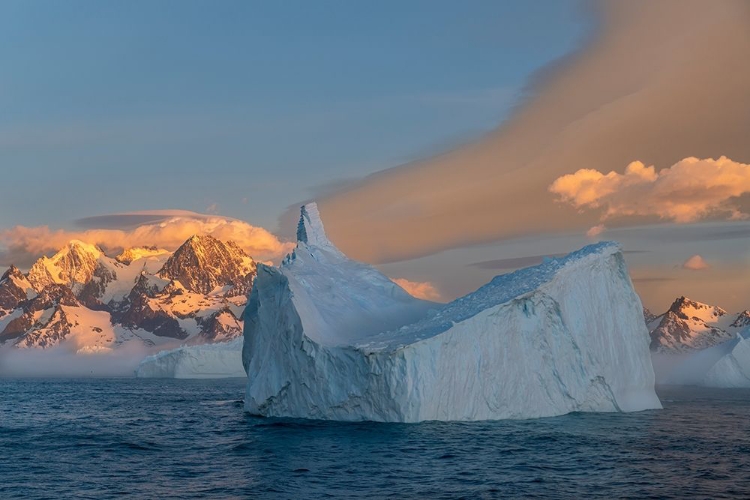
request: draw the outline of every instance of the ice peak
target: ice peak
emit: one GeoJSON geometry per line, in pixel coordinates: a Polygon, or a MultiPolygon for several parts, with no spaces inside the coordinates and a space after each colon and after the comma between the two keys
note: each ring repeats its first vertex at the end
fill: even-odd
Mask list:
{"type": "Polygon", "coordinates": [[[87,243],[76,239],[74,239],[69,241],[65,248],[64,248],[58,252],[58,255],[70,252],[75,252],[81,254],[90,254],[96,257],[100,256],[102,253],[100,249],[95,245],[87,243]]]}
{"type": "Polygon", "coordinates": [[[300,217],[297,229],[297,241],[313,246],[324,247],[332,246],[326,235],[325,231],[318,209],[317,204],[313,202],[300,207],[300,217]]]}
{"type": "Polygon", "coordinates": [[[129,265],[133,262],[140,259],[161,256],[169,253],[167,250],[161,249],[155,246],[142,246],[140,247],[131,247],[123,250],[119,255],[115,257],[115,260],[123,264],[129,265]]]}

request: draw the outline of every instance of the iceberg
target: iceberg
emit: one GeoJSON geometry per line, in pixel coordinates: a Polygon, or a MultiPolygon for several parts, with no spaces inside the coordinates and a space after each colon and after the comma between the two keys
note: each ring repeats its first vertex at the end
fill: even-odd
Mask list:
{"type": "Polygon", "coordinates": [[[735,334],[735,338],[714,346],[702,350],[682,358],[672,367],[660,382],[669,385],[695,385],[719,388],[750,388],[750,326],[735,334]]]}
{"type": "Polygon", "coordinates": [[[182,346],[175,349],[163,351],[147,357],[142,360],[135,373],[137,378],[169,378],[192,379],[246,377],[242,362],[242,338],[238,338],[231,341],[219,343],[187,346],[182,346]]]}
{"type": "Polygon", "coordinates": [[[242,360],[248,376],[245,401],[246,412],[263,416],[358,421],[405,422],[536,418],[576,412],[625,412],[662,408],[654,389],[654,373],[649,353],[649,335],[643,320],[641,301],[633,289],[619,245],[610,242],[591,245],[560,259],[547,259],[540,265],[497,277],[476,291],[445,305],[416,300],[373,267],[350,260],[328,240],[315,203],[302,206],[295,249],[278,268],[261,264],[246,308],[242,360]]]}

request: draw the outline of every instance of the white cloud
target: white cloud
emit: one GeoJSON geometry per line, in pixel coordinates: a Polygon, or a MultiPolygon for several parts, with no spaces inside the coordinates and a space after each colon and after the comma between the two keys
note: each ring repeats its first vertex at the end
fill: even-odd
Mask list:
{"type": "Polygon", "coordinates": [[[735,203],[737,197],[750,193],[750,165],[737,162],[723,156],[718,159],[700,159],[692,157],[686,158],[669,167],[657,172],[654,166],[646,166],[638,160],[630,163],[623,174],[612,171],[607,174],[591,169],[581,169],[574,173],[558,177],[548,189],[558,195],[560,200],[581,209],[603,209],[602,220],[620,216],[655,216],[680,223],[693,222],[710,216],[719,215],[729,219],[747,218],[746,214],[740,212],[735,203]]]}

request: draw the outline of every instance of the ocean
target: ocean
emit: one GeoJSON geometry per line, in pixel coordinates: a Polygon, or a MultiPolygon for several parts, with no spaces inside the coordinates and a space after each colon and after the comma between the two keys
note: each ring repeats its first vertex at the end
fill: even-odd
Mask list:
{"type": "Polygon", "coordinates": [[[659,388],[664,410],[625,414],[575,414],[538,420],[409,424],[349,423],[255,418],[242,412],[244,380],[153,380],[121,379],[0,379],[0,498],[303,498],[686,498],[750,498],[750,391],[689,388],[659,388]]]}

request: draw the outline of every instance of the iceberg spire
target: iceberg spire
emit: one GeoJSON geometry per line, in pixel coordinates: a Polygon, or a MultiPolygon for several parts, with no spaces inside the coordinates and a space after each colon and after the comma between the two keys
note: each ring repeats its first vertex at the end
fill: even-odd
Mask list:
{"type": "Polygon", "coordinates": [[[297,241],[311,246],[324,247],[329,247],[333,246],[326,236],[325,230],[316,203],[312,202],[300,207],[300,217],[297,229],[297,241]]]}

